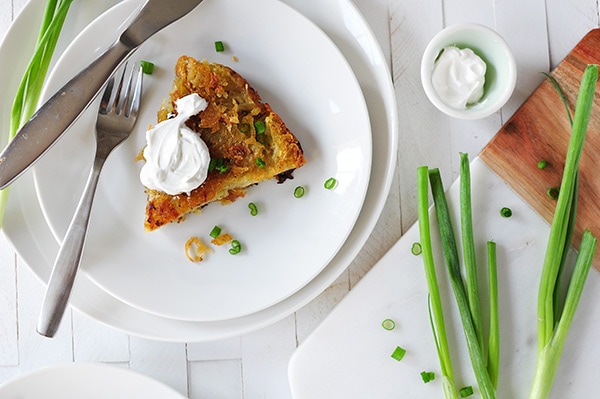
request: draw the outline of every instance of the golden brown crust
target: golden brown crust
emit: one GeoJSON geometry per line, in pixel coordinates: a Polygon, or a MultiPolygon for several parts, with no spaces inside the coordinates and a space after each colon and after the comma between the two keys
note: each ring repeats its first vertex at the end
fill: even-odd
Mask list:
{"type": "Polygon", "coordinates": [[[293,170],[305,164],[305,159],[299,142],[269,105],[262,102],[260,97],[244,78],[230,68],[220,64],[197,60],[188,56],[181,56],[176,63],[174,84],[168,102],[158,111],[158,122],[165,120],[174,110],[174,104],[177,99],[196,92],[208,102],[207,108],[198,115],[189,119],[187,123],[190,128],[199,133],[208,146],[212,159],[220,159],[227,167],[225,173],[215,169],[209,173],[205,182],[189,194],[172,195],[146,188],[148,199],[146,210],[145,229],[150,232],[170,222],[183,220],[186,214],[198,210],[206,204],[216,201],[227,203],[244,196],[247,187],[265,180],[279,177],[279,180],[285,180],[293,170]],[[265,133],[257,133],[255,122],[264,123],[265,133]]]}

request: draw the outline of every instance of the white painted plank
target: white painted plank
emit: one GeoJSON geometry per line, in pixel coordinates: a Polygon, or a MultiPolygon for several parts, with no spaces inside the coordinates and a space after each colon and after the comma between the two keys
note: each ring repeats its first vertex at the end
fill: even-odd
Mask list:
{"type": "Polygon", "coordinates": [[[106,362],[110,363],[129,362],[130,358],[129,353],[129,339],[128,335],[111,328],[103,325],[73,309],[73,346],[74,360],[77,362],[106,362]]]}
{"type": "Polygon", "coordinates": [[[12,5],[10,1],[2,1],[0,4],[0,37],[3,37],[7,30],[13,18],[12,11],[12,5]]]}
{"type": "Polygon", "coordinates": [[[184,395],[188,396],[188,376],[185,344],[154,341],[135,337],[130,337],[130,368],[133,370],[149,376],[163,382],[184,395]]]}
{"type": "Polygon", "coordinates": [[[292,398],[287,377],[287,365],[290,357],[296,348],[295,331],[295,317],[292,315],[268,327],[242,337],[242,355],[244,399],[283,399],[292,398]]]}
{"type": "Polygon", "coordinates": [[[14,378],[18,377],[21,373],[18,367],[14,366],[9,366],[11,367],[0,367],[0,384],[4,383],[14,378]]]}
{"type": "Polygon", "coordinates": [[[189,368],[190,372],[190,399],[243,399],[242,384],[242,367],[240,358],[234,360],[202,361],[190,362],[189,368]]]}
{"type": "Polygon", "coordinates": [[[18,350],[18,337],[17,314],[16,306],[17,300],[16,273],[16,256],[14,250],[4,235],[0,235],[0,275],[0,366],[17,366],[19,361],[18,350]]]}
{"type": "Polygon", "coordinates": [[[494,15],[494,0],[444,0],[444,26],[446,27],[458,23],[479,23],[494,28],[495,24],[494,15]]]}
{"type": "Polygon", "coordinates": [[[555,68],[581,39],[583,38],[588,31],[599,26],[598,2],[592,1],[568,2],[560,0],[546,0],[550,56],[550,63],[551,69],[555,68]]]}
{"type": "Polygon", "coordinates": [[[518,0],[502,1],[498,0],[495,4],[496,16],[496,29],[504,37],[511,49],[517,61],[517,84],[513,95],[502,112],[504,122],[508,119],[539,85],[544,77],[540,72],[549,72],[549,60],[545,0],[537,0],[524,1],[518,0]]]}
{"type": "Polygon", "coordinates": [[[52,339],[43,337],[36,332],[36,326],[45,291],[45,286],[31,271],[22,259],[18,256],[17,263],[18,310],[19,340],[18,348],[20,361],[19,365],[21,372],[29,371],[49,365],[61,363],[69,363],[73,361],[72,343],[71,310],[67,310],[57,333],[52,339]]]}
{"type": "Polygon", "coordinates": [[[242,355],[241,352],[241,341],[240,337],[231,338],[212,342],[190,343],[188,345],[187,355],[188,361],[192,362],[196,361],[217,360],[240,359],[242,355]]]}
{"type": "Polygon", "coordinates": [[[446,182],[450,182],[450,167],[452,162],[448,149],[452,144],[447,132],[448,118],[440,113],[428,100],[423,91],[420,78],[420,61],[423,53],[431,38],[443,28],[443,9],[441,1],[431,1],[407,0],[390,2],[390,23],[393,76],[399,112],[399,155],[397,172],[400,184],[400,197],[402,220],[402,231],[406,231],[416,221],[416,168],[423,165],[438,166],[442,172],[446,182]]]}

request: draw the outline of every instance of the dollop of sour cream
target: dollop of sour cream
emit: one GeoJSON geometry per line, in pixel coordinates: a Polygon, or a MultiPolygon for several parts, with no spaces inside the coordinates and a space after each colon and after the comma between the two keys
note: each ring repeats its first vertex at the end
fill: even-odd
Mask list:
{"type": "Polygon", "coordinates": [[[469,48],[460,49],[454,46],[447,46],[442,51],[433,68],[432,81],[433,86],[440,98],[446,105],[459,109],[465,109],[468,105],[473,104],[480,100],[484,93],[485,76],[487,67],[485,62],[469,48]]]}
{"type": "Polygon", "coordinates": [[[205,143],[197,133],[187,127],[185,123],[190,117],[204,110],[208,105],[205,99],[195,93],[178,99],[175,104],[177,115],[173,118],[162,121],[146,132],[146,140],[147,144],[143,151],[143,155],[146,161],[140,172],[140,180],[145,187],[161,191],[171,195],[184,193],[188,194],[203,183],[207,177],[210,160],[209,150],[205,143]]]}

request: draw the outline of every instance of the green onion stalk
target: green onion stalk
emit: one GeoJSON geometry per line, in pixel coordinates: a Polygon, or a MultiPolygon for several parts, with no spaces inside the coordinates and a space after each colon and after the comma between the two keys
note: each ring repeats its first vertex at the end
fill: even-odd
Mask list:
{"type": "Polygon", "coordinates": [[[433,257],[430,228],[428,204],[428,168],[424,166],[417,169],[418,205],[418,219],[420,238],[421,251],[429,293],[429,315],[441,369],[443,390],[447,399],[459,398],[458,392],[455,386],[454,377],[452,366],[443,313],[442,303],[433,257]]]}
{"type": "Polygon", "coordinates": [[[581,82],[572,124],[572,130],[566,157],[564,171],[548,241],[540,282],[538,297],[538,355],[535,375],[529,399],[547,398],[551,390],[567,335],[572,321],[592,263],[597,244],[597,240],[587,229],[584,233],[564,302],[561,308],[557,299],[556,288],[561,274],[566,253],[570,247],[570,238],[575,218],[575,208],[577,203],[578,169],[592,108],[598,77],[598,65],[587,65],[581,82]]]}
{"type": "Polygon", "coordinates": [[[477,266],[473,233],[472,216],[470,167],[467,153],[460,153],[460,195],[459,199],[460,205],[461,235],[466,282],[466,286],[470,311],[473,319],[473,325],[481,348],[483,348],[483,325],[481,313],[481,307],[478,287],[477,266]]]}
{"type": "MultiPolygon", "coordinates": [[[[475,326],[474,316],[471,310],[468,291],[463,280],[461,272],[460,261],[449,210],[439,169],[430,169],[429,174],[430,183],[435,207],[445,260],[452,288],[459,312],[473,371],[475,375],[482,399],[492,399],[496,398],[495,385],[488,370],[488,364],[482,343],[475,326]]],[[[470,201],[461,202],[461,207],[470,205],[470,201]]]]}
{"type": "MultiPolygon", "coordinates": [[[[19,86],[12,106],[8,139],[7,143],[12,140],[21,126],[30,119],[37,107],[40,95],[58,39],[71,4],[74,0],[48,0],[32,57],[26,69],[19,86]]],[[[8,188],[0,191],[0,226],[2,225],[9,192],[8,188]]]]}

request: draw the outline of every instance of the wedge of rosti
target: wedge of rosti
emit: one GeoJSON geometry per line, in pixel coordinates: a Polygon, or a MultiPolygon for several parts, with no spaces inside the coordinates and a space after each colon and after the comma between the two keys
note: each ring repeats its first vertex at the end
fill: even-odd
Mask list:
{"type": "Polygon", "coordinates": [[[200,136],[209,149],[211,164],[206,180],[199,186],[188,193],[173,195],[154,189],[146,188],[147,202],[144,228],[149,232],[169,223],[182,221],[188,213],[196,211],[209,203],[218,201],[225,204],[244,196],[247,188],[262,181],[275,178],[280,182],[292,177],[292,172],[306,163],[301,145],[282,120],[267,103],[263,102],[258,94],[243,77],[227,66],[197,60],[188,56],[181,56],[176,63],[174,84],[167,101],[158,112],[158,123],[176,114],[175,101],[195,92],[208,102],[206,109],[188,119],[186,125],[200,136]]]}

